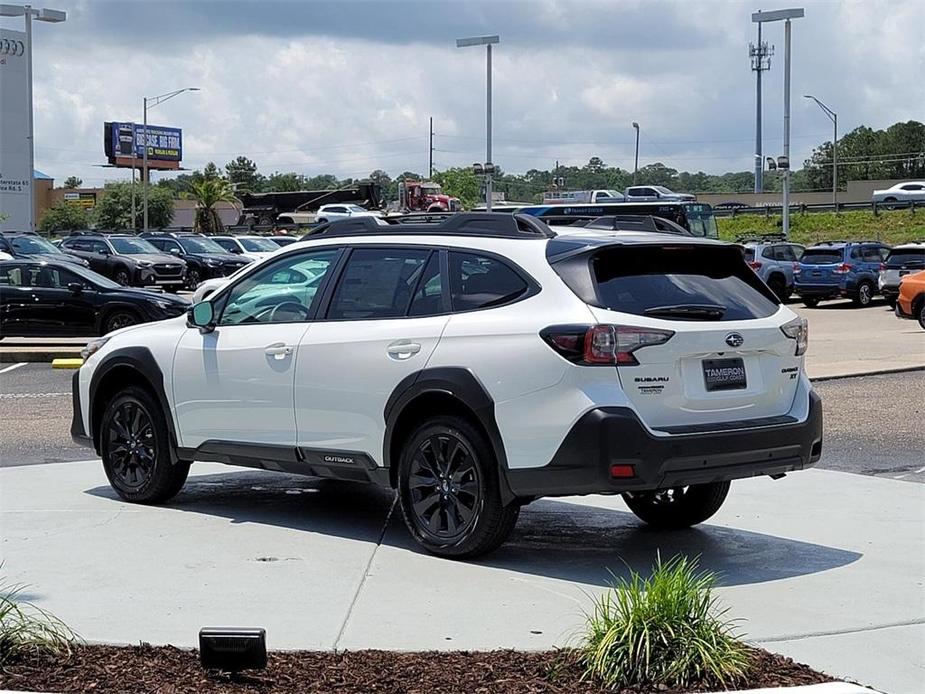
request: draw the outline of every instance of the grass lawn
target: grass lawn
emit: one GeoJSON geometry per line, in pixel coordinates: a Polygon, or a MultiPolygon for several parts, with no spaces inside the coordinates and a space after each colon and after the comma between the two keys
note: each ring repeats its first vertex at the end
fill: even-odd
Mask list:
{"type": "MultiPolygon", "coordinates": [[[[837,214],[820,212],[801,214],[791,213],[790,222],[791,240],[804,245],[829,240],[878,240],[891,244],[913,241],[925,241],[925,210],[917,209],[914,214],[907,210],[882,211],[875,217],[871,211],[848,211],[837,214]]],[[[777,233],[781,231],[781,214],[772,214],[768,219],[763,215],[738,215],[734,217],[716,217],[720,239],[731,241],[742,235],[751,234],[777,233]]]]}

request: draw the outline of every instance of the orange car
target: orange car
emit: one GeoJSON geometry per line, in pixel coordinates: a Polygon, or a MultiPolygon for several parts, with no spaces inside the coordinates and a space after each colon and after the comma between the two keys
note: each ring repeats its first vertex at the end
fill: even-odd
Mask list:
{"type": "Polygon", "coordinates": [[[921,271],[914,274],[904,276],[900,283],[899,294],[895,310],[896,317],[917,319],[921,327],[925,330],[925,271],[921,271]]]}

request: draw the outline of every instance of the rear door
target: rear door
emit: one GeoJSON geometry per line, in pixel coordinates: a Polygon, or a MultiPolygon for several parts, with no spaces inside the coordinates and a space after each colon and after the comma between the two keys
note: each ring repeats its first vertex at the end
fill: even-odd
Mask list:
{"type": "Polygon", "coordinates": [[[673,331],[673,335],[663,344],[645,346],[632,353],[638,363],[618,366],[615,375],[644,422],[652,428],[709,424],[782,415],[790,410],[795,396],[802,359],[796,356],[796,343],[779,328],[794,316],[781,308],[777,300],[747,266],[737,248],[730,246],[651,247],[608,248],[595,254],[591,267],[600,305],[591,309],[600,323],[673,331]]]}
{"type": "Polygon", "coordinates": [[[427,247],[375,247],[361,246],[353,249],[333,290],[324,318],[314,322],[302,339],[296,377],[295,402],[299,446],[314,452],[361,452],[381,462],[385,404],[398,384],[405,378],[425,368],[448,321],[440,253],[427,247]]]}

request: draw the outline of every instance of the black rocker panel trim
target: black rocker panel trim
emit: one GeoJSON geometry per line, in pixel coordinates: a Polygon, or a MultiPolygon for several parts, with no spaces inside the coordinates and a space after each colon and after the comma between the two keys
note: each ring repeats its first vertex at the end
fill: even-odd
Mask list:
{"type": "Polygon", "coordinates": [[[310,476],[348,481],[369,482],[388,486],[388,474],[379,467],[374,460],[364,453],[352,451],[317,449],[285,445],[257,444],[218,440],[206,440],[196,448],[182,448],[177,453],[184,460],[210,462],[310,476]]]}
{"type": "Polygon", "coordinates": [[[70,431],[72,440],[79,445],[89,447],[93,447],[93,441],[92,437],[88,435],[84,428],[81,404],[79,390],[79,371],[75,371],[72,377],[72,419],[70,431]]]}
{"type": "MultiPolygon", "coordinates": [[[[153,391],[167,422],[172,460],[177,461],[177,437],[171,412],[165,390],[163,374],[150,350],[145,347],[134,346],[119,349],[107,354],[95,370],[91,379],[89,394],[89,406],[92,414],[98,388],[106,376],[115,368],[123,366],[130,367],[142,377],[153,391]]],[[[91,416],[91,431],[85,433],[93,441],[99,453],[99,432],[92,431],[93,424],[91,416]]],[[[72,388],[77,388],[76,373],[72,388]]]]}

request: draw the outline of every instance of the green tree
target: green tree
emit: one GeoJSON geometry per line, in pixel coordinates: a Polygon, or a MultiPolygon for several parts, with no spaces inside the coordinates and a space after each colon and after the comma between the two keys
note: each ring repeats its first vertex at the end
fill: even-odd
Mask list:
{"type": "Polygon", "coordinates": [[[237,185],[236,191],[259,192],[262,188],[265,181],[265,177],[258,173],[258,169],[256,163],[244,156],[240,156],[225,165],[225,170],[229,181],[237,185]]]}
{"type": "Polygon", "coordinates": [[[286,192],[302,190],[304,178],[300,175],[292,172],[287,173],[275,172],[268,177],[265,189],[266,191],[281,192],[286,192]]]}
{"type": "Polygon", "coordinates": [[[463,208],[471,208],[481,202],[480,182],[470,167],[457,167],[435,172],[434,180],[441,185],[444,193],[459,198],[463,208]]]}
{"type": "MultiPolygon", "coordinates": [[[[140,229],[143,224],[143,190],[141,185],[135,185],[135,197],[136,213],[133,221],[132,216],[132,182],[112,182],[107,183],[97,202],[94,212],[97,228],[113,230],[140,229]]],[[[174,196],[172,190],[165,186],[148,186],[148,205],[149,227],[157,229],[170,226],[174,213],[174,196]]]]}
{"type": "Polygon", "coordinates": [[[40,221],[39,227],[41,231],[49,234],[54,232],[87,229],[90,225],[90,216],[85,208],[62,201],[49,208],[43,215],[40,221]]]}
{"type": "Polygon", "coordinates": [[[214,162],[208,162],[204,168],[202,174],[202,178],[207,179],[216,179],[224,177],[221,172],[214,162]]]}
{"type": "Polygon", "coordinates": [[[660,162],[658,162],[641,167],[638,172],[638,185],[660,185],[672,189],[677,186],[678,171],[667,166],[660,162]]]}
{"type": "Polygon", "coordinates": [[[81,187],[83,181],[79,177],[73,176],[69,176],[64,182],[63,187],[69,189],[75,189],[81,187]]]}
{"type": "Polygon", "coordinates": [[[218,234],[224,232],[224,226],[215,206],[220,202],[237,202],[232,185],[228,180],[221,178],[208,178],[191,185],[190,195],[197,203],[194,225],[194,230],[200,233],[211,234],[218,234]]]}

